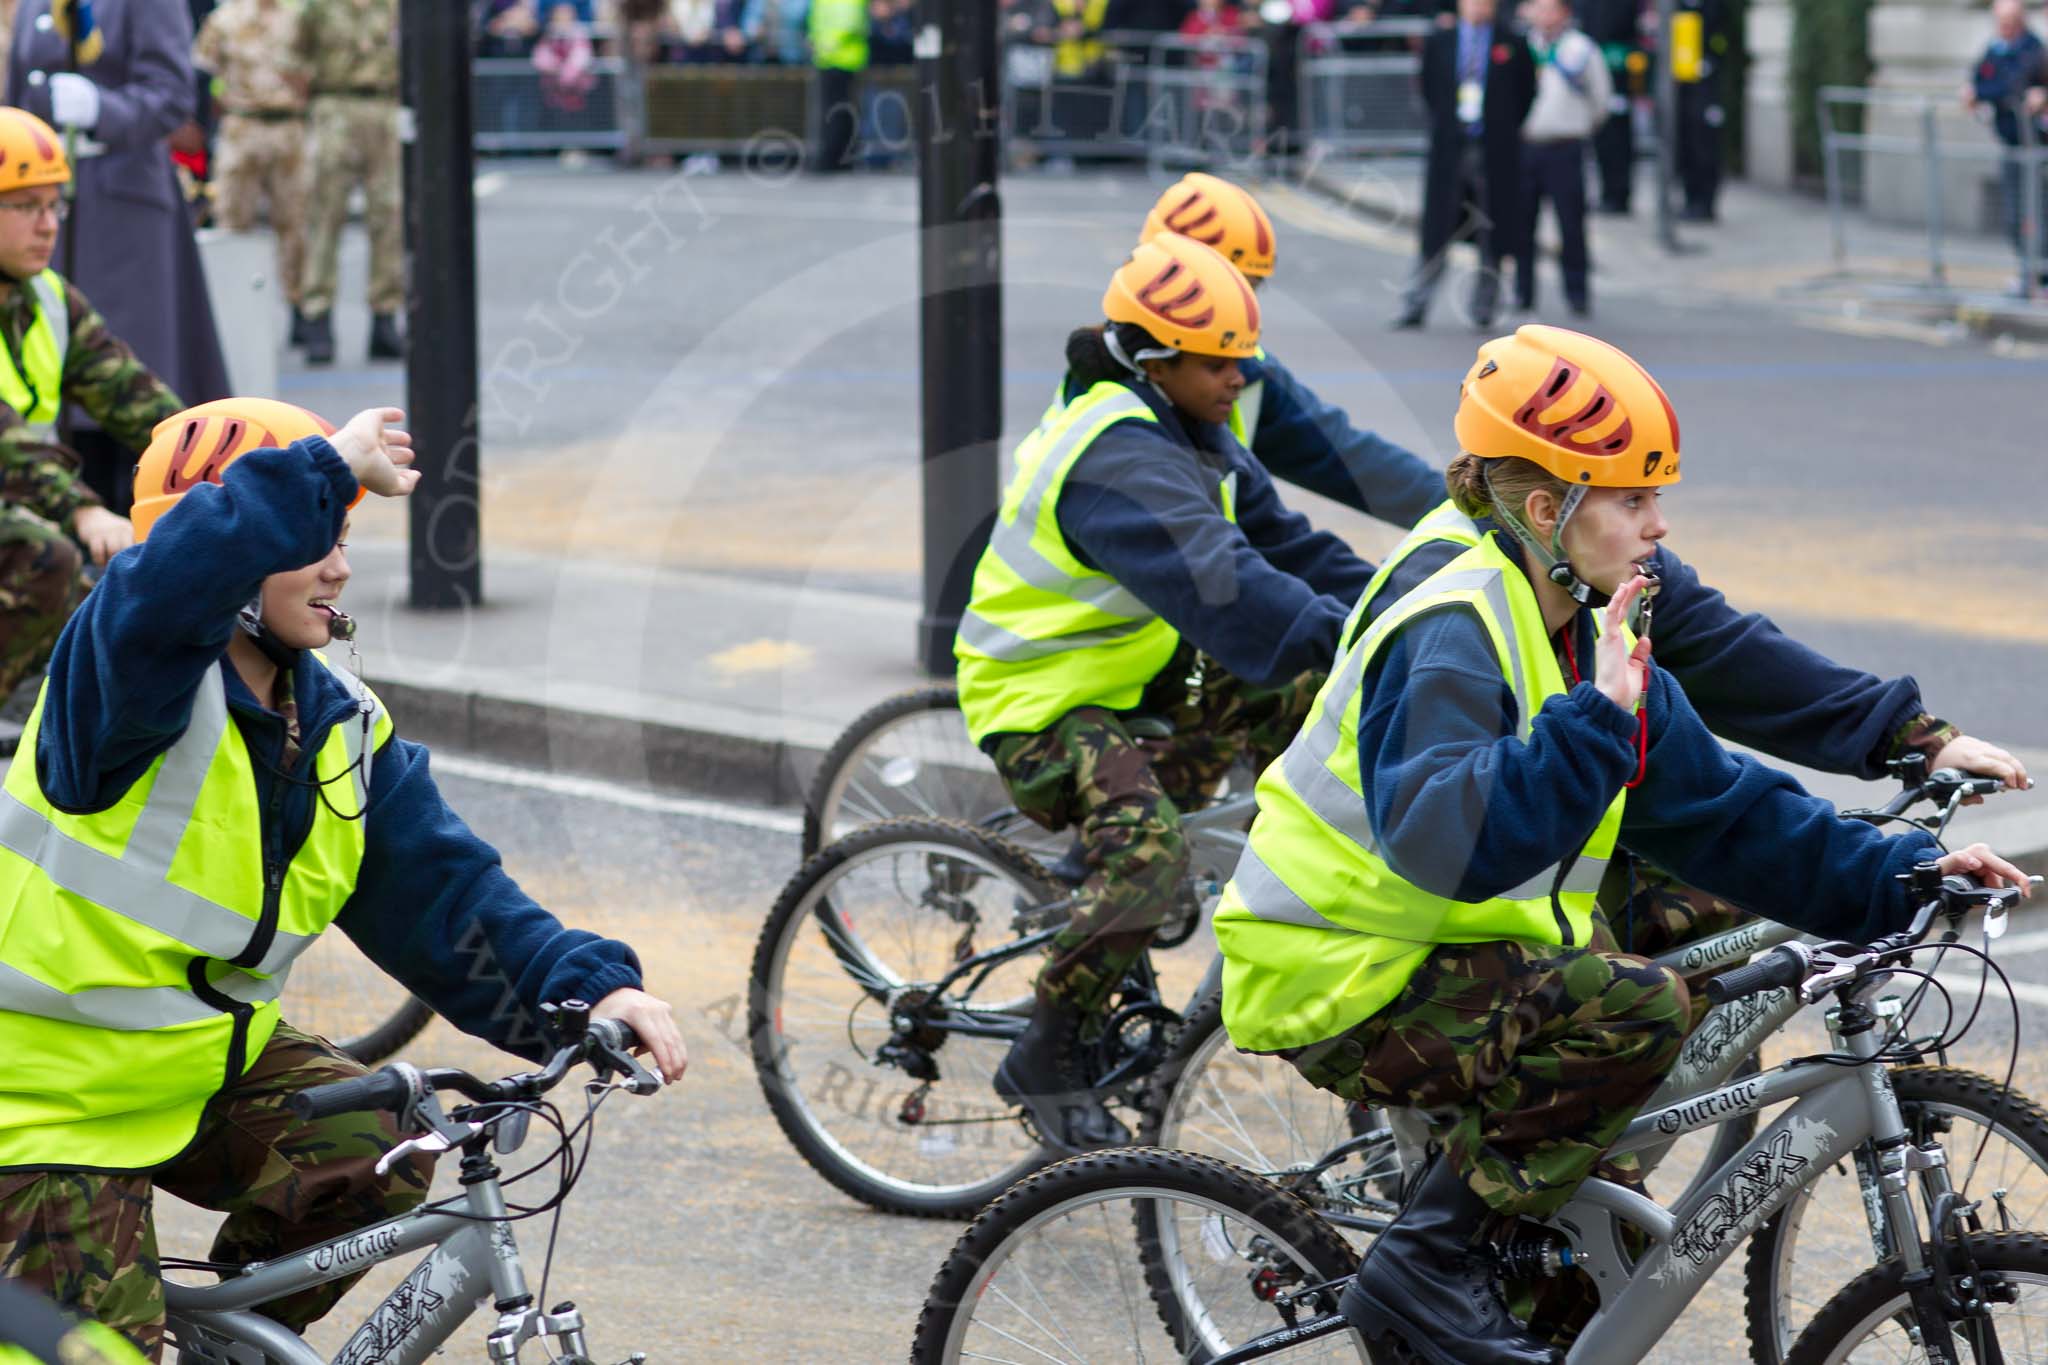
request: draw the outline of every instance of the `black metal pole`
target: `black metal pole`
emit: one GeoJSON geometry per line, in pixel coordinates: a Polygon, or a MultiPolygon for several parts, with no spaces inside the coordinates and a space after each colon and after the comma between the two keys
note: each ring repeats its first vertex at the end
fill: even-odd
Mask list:
{"type": "Polygon", "coordinates": [[[923,613],[918,628],[917,655],[923,667],[937,677],[954,674],[952,642],[998,502],[999,441],[1003,424],[999,167],[998,6],[991,1],[918,0],[916,45],[918,86],[915,117],[920,179],[923,528],[923,613]]]}
{"type": "Polygon", "coordinates": [[[1655,102],[1658,149],[1655,178],[1656,190],[1656,229],[1659,242],[1665,251],[1676,254],[1684,250],[1675,228],[1672,205],[1673,184],[1678,154],[1678,94],[1673,57],[1676,8],[1674,0],[1658,0],[1658,50],[1656,56],[1655,102]]]}
{"type": "Polygon", "coordinates": [[[469,6],[444,0],[402,0],[401,43],[409,108],[405,206],[409,261],[407,373],[407,416],[423,478],[409,501],[409,602],[415,608],[467,607],[481,602],[480,484],[478,438],[478,361],[469,6]]]}

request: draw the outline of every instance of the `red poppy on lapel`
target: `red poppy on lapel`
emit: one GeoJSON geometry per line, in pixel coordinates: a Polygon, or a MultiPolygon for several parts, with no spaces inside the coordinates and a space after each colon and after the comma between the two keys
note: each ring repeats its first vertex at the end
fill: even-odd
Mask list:
{"type": "Polygon", "coordinates": [[[1504,44],[1495,44],[1492,50],[1492,62],[1497,65],[1505,65],[1509,60],[1509,48],[1504,44]]]}

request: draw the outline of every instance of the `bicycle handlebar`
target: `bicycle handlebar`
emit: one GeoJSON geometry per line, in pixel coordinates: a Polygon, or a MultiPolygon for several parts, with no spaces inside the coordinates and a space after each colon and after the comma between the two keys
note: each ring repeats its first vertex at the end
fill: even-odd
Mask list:
{"type": "Polygon", "coordinates": [[[1749,963],[1709,979],[1703,988],[1709,1001],[1716,1004],[1774,988],[1799,986],[1808,1001],[1879,966],[1910,956],[1925,939],[1937,914],[1957,922],[1972,909],[1983,908],[1988,913],[2007,909],[2023,895],[2021,886],[1986,887],[1974,878],[1959,874],[1940,875],[1934,863],[1925,863],[1901,877],[1921,904],[1907,928],[1866,945],[1836,943],[1812,947],[1797,943],[1780,944],[1749,963]]]}
{"type": "Polygon", "coordinates": [[[1707,999],[1716,1004],[1758,993],[1765,990],[1799,985],[1804,979],[1811,962],[1811,951],[1799,943],[1786,943],[1771,949],[1750,962],[1709,979],[1704,988],[1707,999]]]}
{"type": "Polygon", "coordinates": [[[287,1099],[287,1107],[303,1122],[346,1113],[385,1109],[398,1110],[410,1104],[416,1096],[420,1073],[409,1065],[395,1065],[343,1081],[316,1086],[294,1093],[287,1099]]]}
{"type": "Polygon", "coordinates": [[[401,1114],[431,1092],[452,1092],[478,1103],[502,1103],[533,1099],[553,1088],[577,1062],[587,1062],[605,1079],[616,1073],[625,1076],[625,1087],[640,1096],[656,1092],[662,1083],[631,1054],[642,1042],[630,1025],[620,1019],[591,1019],[580,1037],[556,1050],[542,1069],[488,1082],[458,1068],[436,1068],[424,1071],[405,1063],[394,1063],[366,1075],[295,1092],[286,1103],[296,1117],[307,1121],[343,1113],[386,1109],[401,1114]]]}

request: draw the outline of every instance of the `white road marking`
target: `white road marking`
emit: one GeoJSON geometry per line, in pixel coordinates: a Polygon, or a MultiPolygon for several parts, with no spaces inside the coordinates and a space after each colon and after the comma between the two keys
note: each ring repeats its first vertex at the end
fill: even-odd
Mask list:
{"type": "Polygon", "coordinates": [[[801,835],[802,817],[742,805],[659,794],[596,779],[542,772],[470,757],[436,752],[432,758],[432,768],[467,779],[544,792],[570,798],[595,801],[653,813],[686,816],[790,835],[801,835]]]}
{"type": "MultiPolygon", "coordinates": [[[[1969,974],[1942,972],[1936,974],[1936,979],[1966,1008],[1969,1001],[1974,999],[1979,986],[1980,977],[1974,973],[1969,974]]],[[[2048,986],[2015,979],[2010,982],[2013,995],[2020,1003],[2048,1008],[2048,986]]],[[[1986,1005],[2003,1004],[2004,988],[1995,977],[1990,977],[1985,987],[1986,1005]]]]}

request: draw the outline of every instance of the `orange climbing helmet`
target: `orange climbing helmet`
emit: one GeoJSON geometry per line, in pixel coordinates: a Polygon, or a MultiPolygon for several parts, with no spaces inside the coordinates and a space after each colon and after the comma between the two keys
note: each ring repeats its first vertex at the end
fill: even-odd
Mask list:
{"type": "MultiPolygon", "coordinates": [[[[195,406],[158,423],[136,467],[133,507],[130,514],[136,541],[144,540],[153,524],[192,487],[203,482],[220,483],[223,470],[242,455],[258,449],[282,448],[304,437],[332,435],[337,428],[314,413],[282,401],[260,398],[226,398],[195,406]]],[[[360,488],[351,508],[364,496],[360,488]]]]}
{"type": "Polygon", "coordinates": [[[1636,361],[1612,344],[1582,333],[1546,325],[1524,325],[1513,334],[1484,343],[1462,384],[1454,427],[1461,449],[1480,458],[1519,457],[1533,462],[1569,484],[1587,487],[1648,487],[1680,482],[1680,438],[1678,422],[1666,392],[1636,361]]]}
{"type": "Polygon", "coordinates": [[[1103,313],[1110,321],[1136,324],[1168,350],[1232,358],[1249,358],[1257,352],[1260,324],[1259,304],[1246,278],[1214,249],[1187,237],[1167,234],[1140,244],[1114,274],[1102,300],[1103,313]]]}
{"type": "Polygon", "coordinates": [[[1148,214],[1139,240],[1149,243],[1164,234],[1175,234],[1195,240],[1216,249],[1247,277],[1264,278],[1273,275],[1276,258],[1275,236],[1271,220],[1249,191],[1207,172],[1190,172],[1163,193],[1148,214]]]}
{"type": "Polygon", "coordinates": [[[0,106],[0,192],[67,183],[72,179],[72,172],[59,135],[45,121],[33,114],[15,107],[0,106]]]}

